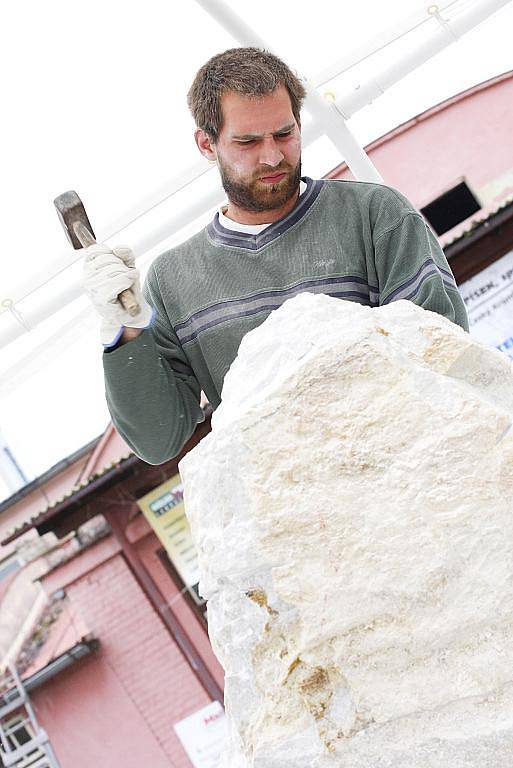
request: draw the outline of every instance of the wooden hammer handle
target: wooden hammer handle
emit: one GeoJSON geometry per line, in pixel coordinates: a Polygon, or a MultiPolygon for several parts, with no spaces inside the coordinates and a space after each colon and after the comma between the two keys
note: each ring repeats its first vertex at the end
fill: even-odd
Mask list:
{"type": "MultiPolygon", "coordinates": [[[[131,289],[126,289],[121,291],[117,298],[122,305],[124,309],[128,312],[131,317],[135,317],[140,311],[140,307],[131,289]]],[[[73,229],[76,236],[83,247],[85,248],[97,243],[93,235],[81,221],[76,221],[73,225],[73,229]]]]}

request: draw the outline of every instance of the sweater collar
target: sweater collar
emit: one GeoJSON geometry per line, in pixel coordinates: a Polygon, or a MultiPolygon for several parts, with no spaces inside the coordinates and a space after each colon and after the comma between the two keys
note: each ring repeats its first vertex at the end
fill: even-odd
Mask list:
{"type": "Polygon", "coordinates": [[[269,225],[260,234],[253,234],[227,229],[220,223],[218,213],[215,214],[214,218],[206,228],[208,236],[215,245],[238,247],[256,251],[266,245],[279,236],[283,234],[301,219],[311,207],[316,199],[323,185],[322,180],[313,180],[308,177],[301,177],[307,186],[305,192],[299,197],[296,205],[292,211],[284,217],[269,225]]]}

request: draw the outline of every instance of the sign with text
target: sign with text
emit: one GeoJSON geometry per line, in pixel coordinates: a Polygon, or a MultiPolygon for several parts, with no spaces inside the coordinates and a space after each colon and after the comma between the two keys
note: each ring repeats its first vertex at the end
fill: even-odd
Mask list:
{"type": "Polygon", "coordinates": [[[469,319],[470,333],[476,339],[489,346],[494,347],[505,353],[513,360],[513,251],[510,251],[501,258],[458,287],[465,303],[469,319]]]}
{"type": "Polygon", "coordinates": [[[174,725],[174,729],[184,748],[194,768],[218,768],[226,734],[226,717],[222,706],[219,702],[215,701],[174,725]]]}
{"type": "Polygon", "coordinates": [[[183,487],[179,474],[171,478],[138,500],[138,505],[165,548],[168,555],[183,581],[187,586],[192,587],[198,583],[199,577],[197,554],[193,544],[190,528],[185,514],[183,500],[183,487]]]}

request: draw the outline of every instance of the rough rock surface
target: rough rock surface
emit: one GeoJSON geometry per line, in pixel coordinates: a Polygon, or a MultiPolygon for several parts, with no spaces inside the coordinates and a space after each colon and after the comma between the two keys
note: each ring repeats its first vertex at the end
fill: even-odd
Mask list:
{"type": "Polygon", "coordinates": [[[375,310],[325,296],[302,294],[286,303],[243,340],[238,357],[226,377],[222,404],[213,416],[213,431],[181,463],[187,510],[201,561],[201,592],[207,597],[211,643],[225,669],[229,737],[222,768],[428,768],[493,768],[513,764],[513,368],[504,354],[483,347],[447,320],[403,300],[375,310]]]}

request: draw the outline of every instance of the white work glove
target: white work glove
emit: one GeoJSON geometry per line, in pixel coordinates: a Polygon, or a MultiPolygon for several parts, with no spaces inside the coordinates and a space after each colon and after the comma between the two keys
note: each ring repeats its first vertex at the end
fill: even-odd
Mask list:
{"type": "Polygon", "coordinates": [[[119,340],[125,327],[130,327],[143,329],[150,326],[156,313],[142,295],[139,278],[139,272],[135,267],[135,257],[130,248],[122,246],[111,249],[100,243],[88,247],[84,251],[85,255],[83,275],[83,288],[102,319],[100,333],[102,344],[107,348],[114,346],[119,340]],[[126,311],[117,297],[126,288],[131,289],[141,310],[134,318],[126,311]]]}

